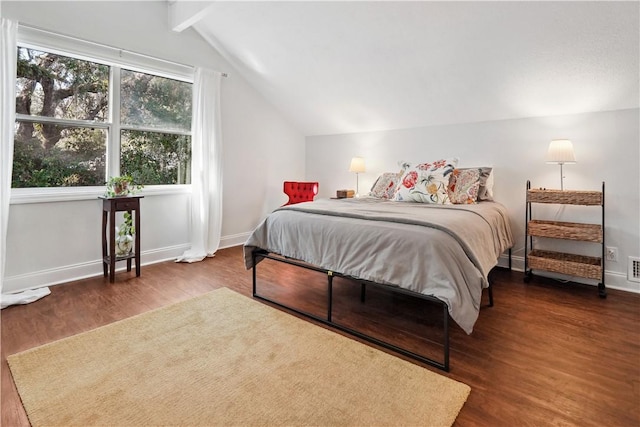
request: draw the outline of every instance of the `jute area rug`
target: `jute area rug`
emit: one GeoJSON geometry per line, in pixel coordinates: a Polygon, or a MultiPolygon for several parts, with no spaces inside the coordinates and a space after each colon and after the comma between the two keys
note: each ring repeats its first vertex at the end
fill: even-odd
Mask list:
{"type": "Polygon", "coordinates": [[[265,305],[223,287],[199,297],[149,312],[8,357],[8,363],[32,426],[144,426],[177,425],[271,426],[284,425],[328,426],[335,425],[370,426],[451,426],[470,392],[468,386],[265,305]]]}

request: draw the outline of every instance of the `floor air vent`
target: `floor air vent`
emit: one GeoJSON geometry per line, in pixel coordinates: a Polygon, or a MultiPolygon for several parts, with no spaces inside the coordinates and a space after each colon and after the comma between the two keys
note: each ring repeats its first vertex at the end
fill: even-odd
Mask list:
{"type": "Polygon", "coordinates": [[[636,282],[640,282],[640,258],[630,257],[629,256],[628,273],[628,280],[631,281],[636,282]]]}

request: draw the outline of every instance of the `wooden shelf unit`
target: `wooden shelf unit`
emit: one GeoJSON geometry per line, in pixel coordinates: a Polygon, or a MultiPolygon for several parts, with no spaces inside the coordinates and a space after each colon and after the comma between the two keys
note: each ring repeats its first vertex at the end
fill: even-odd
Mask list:
{"type": "Polygon", "coordinates": [[[140,234],[140,199],[145,196],[138,195],[136,196],[109,197],[99,196],[103,201],[102,230],[102,237],[103,271],[104,277],[108,276],[111,283],[115,282],[115,266],[118,261],[127,261],[127,271],[131,271],[133,259],[135,261],[136,277],[140,276],[141,261],[140,234]],[[119,256],[116,255],[115,228],[116,212],[127,212],[132,215],[132,211],[135,213],[133,218],[136,230],[134,240],[134,249],[130,254],[119,256]]]}
{"type": "Polygon", "coordinates": [[[602,182],[602,191],[553,190],[541,189],[531,189],[530,181],[527,181],[526,191],[525,228],[525,282],[529,281],[533,275],[532,270],[542,270],[590,279],[599,280],[598,289],[600,297],[605,298],[606,294],[604,275],[605,244],[604,231],[604,212],[605,207],[604,198],[605,184],[602,182]],[[602,211],[602,220],[600,224],[594,224],[532,219],[532,203],[534,203],[592,206],[600,206],[602,211]],[[585,256],[576,254],[534,249],[533,237],[569,240],[601,244],[601,257],[585,256]]]}

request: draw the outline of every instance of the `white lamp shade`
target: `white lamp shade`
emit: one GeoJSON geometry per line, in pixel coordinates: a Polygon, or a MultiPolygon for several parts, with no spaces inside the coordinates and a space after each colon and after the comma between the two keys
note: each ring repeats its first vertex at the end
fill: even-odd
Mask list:
{"type": "Polygon", "coordinates": [[[572,144],[570,140],[564,139],[559,139],[557,140],[552,140],[549,145],[546,160],[547,163],[568,164],[576,163],[575,157],[572,144]]]}
{"type": "Polygon", "coordinates": [[[366,171],[365,166],[365,162],[363,158],[361,157],[353,157],[351,161],[349,169],[350,172],[361,173],[365,172],[366,171]]]}

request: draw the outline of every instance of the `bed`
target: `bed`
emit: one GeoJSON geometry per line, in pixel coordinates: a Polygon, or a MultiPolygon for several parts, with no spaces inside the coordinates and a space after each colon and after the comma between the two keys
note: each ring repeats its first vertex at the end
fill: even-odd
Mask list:
{"type": "MultiPolygon", "coordinates": [[[[439,361],[417,355],[376,339],[372,341],[445,370],[449,370],[448,315],[469,335],[479,314],[483,289],[490,288],[489,271],[497,265],[499,257],[513,245],[506,208],[498,202],[488,201],[467,205],[412,203],[371,198],[353,199],[326,199],[281,207],[269,215],[252,233],[244,246],[244,260],[246,269],[253,269],[254,297],[262,298],[257,290],[256,273],[258,263],[267,258],[323,272],[328,275],[329,308],[326,319],[317,319],[344,330],[331,322],[331,290],[332,277],[346,277],[362,283],[363,298],[366,285],[371,284],[389,287],[398,291],[440,303],[443,308],[445,335],[443,360],[439,361]]],[[[372,338],[355,331],[346,331],[367,339],[372,338]]]]}

